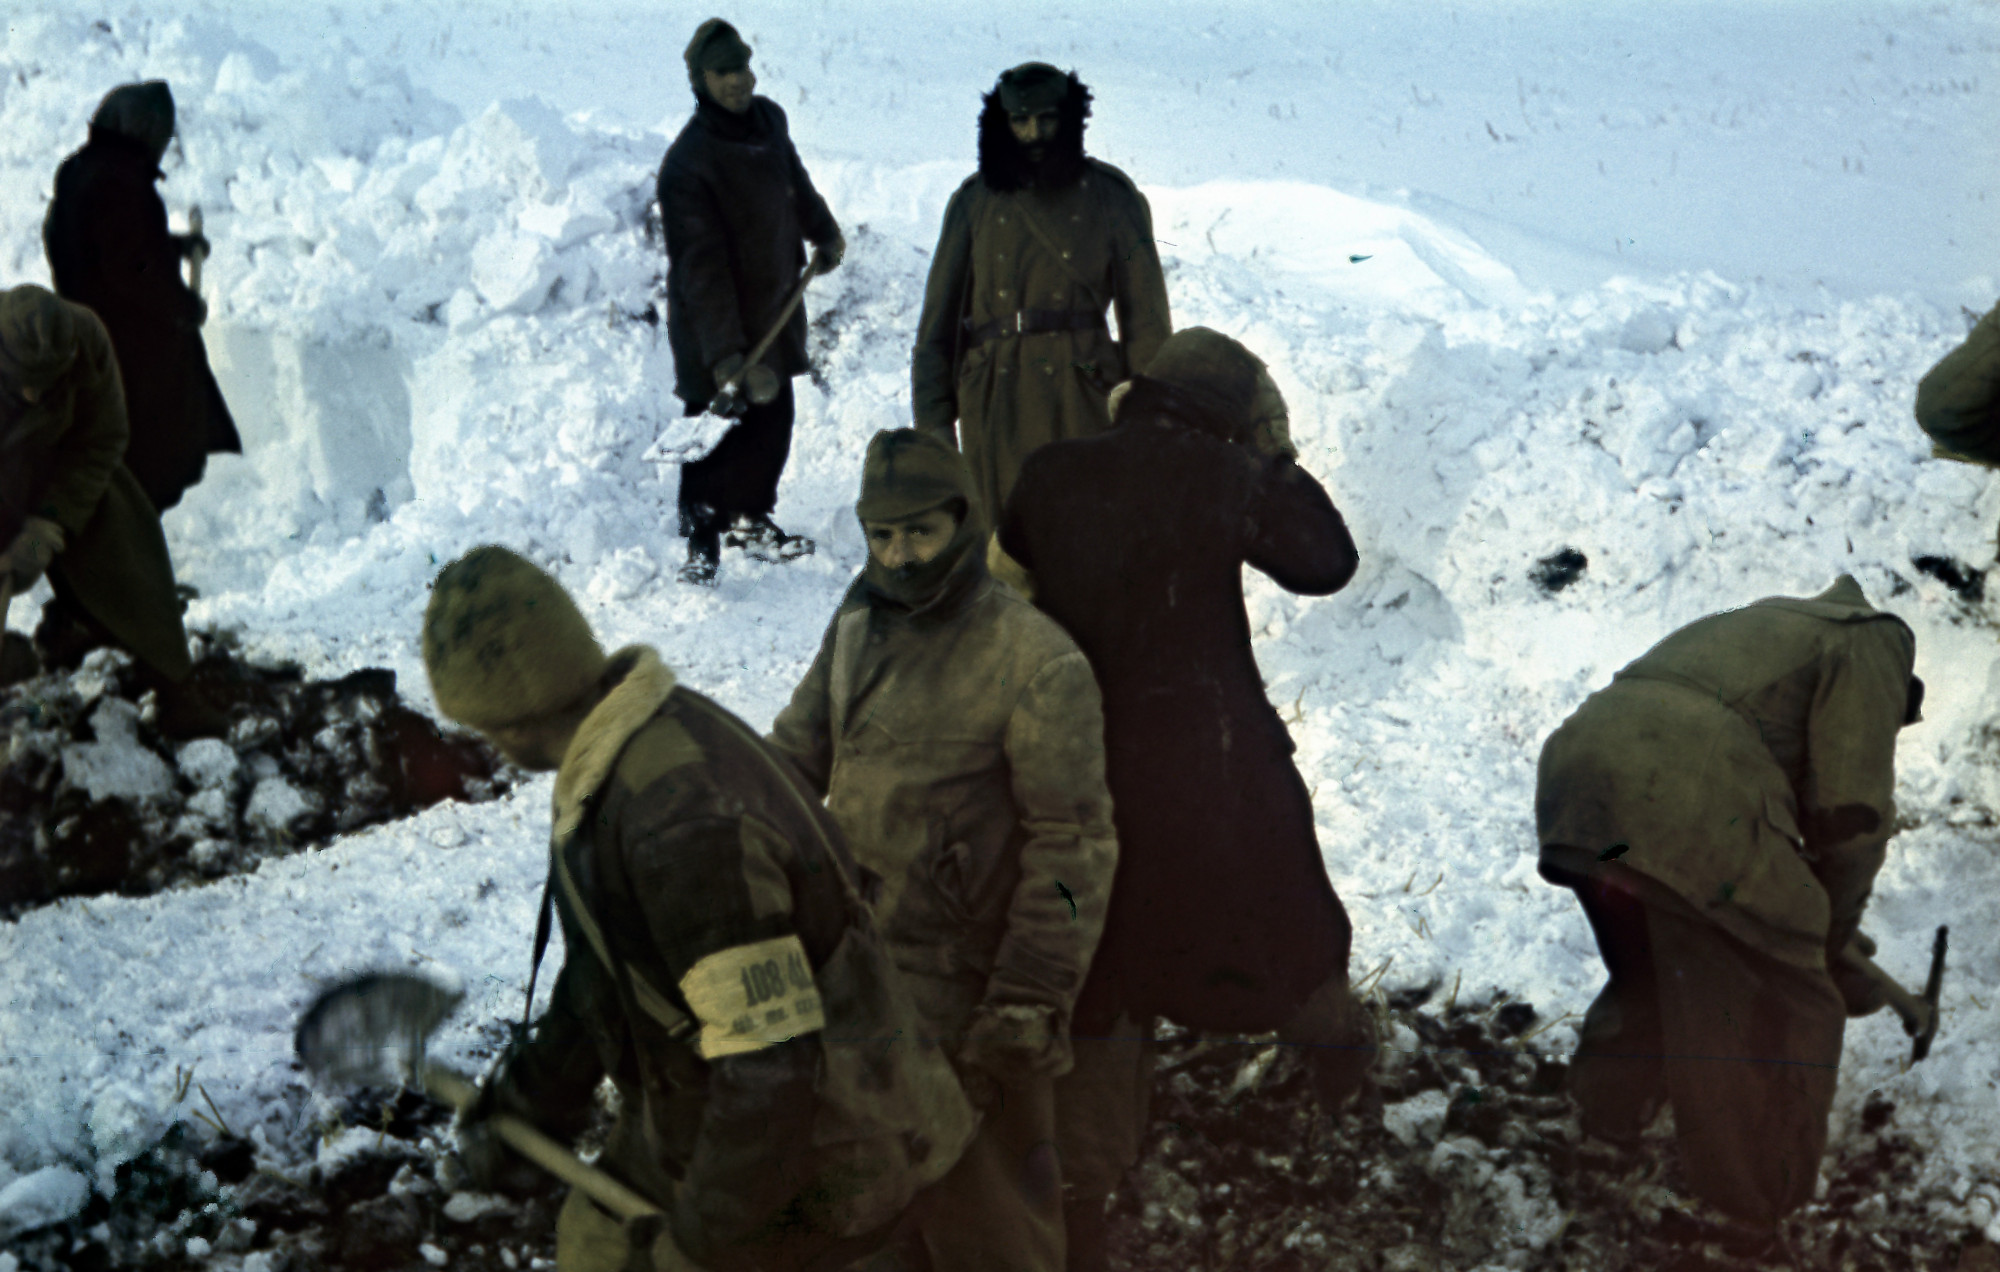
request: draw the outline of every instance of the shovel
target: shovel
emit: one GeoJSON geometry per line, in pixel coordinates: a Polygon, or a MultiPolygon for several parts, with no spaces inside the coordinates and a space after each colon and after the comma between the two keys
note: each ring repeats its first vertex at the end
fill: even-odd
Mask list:
{"type": "Polygon", "coordinates": [[[1931,962],[1925,988],[1921,996],[1912,994],[1864,953],[1858,943],[1850,942],[1840,955],[1840,961],[1865,976],[1882,990],[1885,999],[1902,1020],[1906,1034],[1914,1039],[1911,1063],[1925,1060],[1936,1035],[1940,1017],[1938,1008],[1948,940],[1948,926],[1940,925],[1935,934],[1931,962]]]}
{"type": "MultiPolygon", "coordinates": [[[[205,246],[197,246],[188,253],[189,267],[189,289],[199,298],[201,293],[201,279],[203,263],[209,251],[205,246]]],[[[189,232],[190,238],[200,238],[203,234],[203,215],[199,205],[191,205],[188,218],[189,232]]]]}
{"type": "MultiPolygon", "coordinates": [[[[476,1098],[476,1087],[466,1076],[425,1060],[426,1041],[439,1024],[456,1008],[463,996],[420,976],[382,971],[345,980],[322,992],[306,1009],[295,1032],[295,1050],[302,1065],[317,1078],[335,1085],[364,1086],[404,1085],[414,1079],[430,1097],[461,1111],[476,1098]]],[[[488,1123],[503,1142],[529,1160],[585,1194],[612,1213],[626,1219],[661,1213],[661,1209],[598,1169],[581,1162],[572,1152],[520,1118],[496,1113],[488,1123]]]]}
{"type": "Polygon", "coordinates": [[[709,408],[698,415],[683,417],[667,425],[641,458],[658,463],[689,463],[700,459],[714,449],[724,435],[740,421],[734,418],[717,414],[712,409],[714,400],[734,390],[776,340],[802,301],[811,280],[823,271],[821,254],[815,252],[771,327],[745,357],[742,367],[727,380],[717,387],[709,408]]]}

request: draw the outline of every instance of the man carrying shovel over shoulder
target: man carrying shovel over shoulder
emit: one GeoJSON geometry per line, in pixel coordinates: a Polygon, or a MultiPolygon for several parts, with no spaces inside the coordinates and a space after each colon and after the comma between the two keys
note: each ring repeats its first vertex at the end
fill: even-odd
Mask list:
{"type": "Polygon", "coordinates": [[[441,711],[485,735],[519,765],[556,772],[549,895],[562,923],[566,954],[550,1008],[527,1041],[511,1049],[463,1117],[460,1135],[473,1182],[492,1185],[511,1116],[561,1138],[583,1130],[601,1077],[613,1078],[622,1111],[597,1166],[661,1213],[616,1217],[582,1192],[572,1192],[557,1222],[560,1272],[613,1272],[628,1268],[773,1272],[839,1268],[881,1242],[914,1192],[944,1175],[974,1135],[974,1116],[941,1051],[925,1039],[875,931],[858,870],[837,828],[789,764],[727,710],[680,684],[651,648],[633,646],[606,657],[561,585],[515,553],[489,545],[449,564],[437,579],[424,623],[423,654],[441,711]]]}
{"type": "Polygon", "coordinates": [[[806,371],[806,314],[796,300],[808,276],[835,269],[845,252],[845,239],[790,142],[784,110],[755,92],[750,49],[730,24],[716,17],[701,24],[684,53],[697,108],[667,152],[659,173],[657,190],[668,258],[668,326],[676,373],[676,391],[690,417],[708,410],[739,419],[708,456],[682,466],[679,526],[689,545],[682,581],[713,584],[725,530],[730,543],[763,560],[784,561],[813,551],[811,540],[784,532],[770,520],[789,449],[795,412],[791,378],[806,371]],[[802,239],[816,247],[807,276],[802,239]]]}
{"type": "Polygon", "coordinates": [[[1724,1214],[1717,1236],[1750,1254],[1779,1240],[1779,1222],[1812,1196],[1826,1137],[1846,1019],[1884,1005],[1858,924],[1894,827],[1894,752],[1899,729],[1919,719],[1923,684],[1913,676],[1914,635],[1898,617],[1872,608],[1851,575],[1811,598],[1774,597],[1703,618],[1668,635],[1590,698],[1549,738],[1540,756],[1536,802],[1542,876],[1578,893],[1611,977],[1586,1015],[1569,1081],[1585,1133],[1614,1144],[1634,1145],[1664,1104],[1671,1103],[1683,1172],[1693,1192],[1724,1214]]]}

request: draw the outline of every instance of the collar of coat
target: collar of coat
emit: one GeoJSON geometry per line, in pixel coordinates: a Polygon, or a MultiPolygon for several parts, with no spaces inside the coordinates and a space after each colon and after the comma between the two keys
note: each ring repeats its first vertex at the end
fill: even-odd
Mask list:
{"type": "Polygon", "coordinates": [[[630,646],[616,652],[610,661],[614,669],[622,662],[629,663],[629,669],[583,721],[569,746],[558,771],[554,791],[554,837],[558,842],[568,839],[580,826],[586,805],[604,784],[628,741],[656,715],[676,685],[676,677],[650,646],[630,646]]]}
{"type": "Polygon", "coordinates": [[[705,129],[718,139],[739,144],[760,143],[769,140],[776,132],[775,106],[765,97],[753,96],[749,108],[740,115],[726,109],[704,92],[698,92],[696,114],[705,129]]]}
{"type": "Polygon", "coordinates": [[[1039,165],[1031,162],[1011,129],[1007,110],[1001,103],[997,89],[984,95],[978,126],[979,175],[986,186],[996,192],[1010,192],[1033,186],[1057,190],[1073,184],[1086,172],[1087,162],[1083,146],[1083,136],[1093,94],[1071,71],[1066,92],[1058,107],[1060,127],[1039,165]]]}

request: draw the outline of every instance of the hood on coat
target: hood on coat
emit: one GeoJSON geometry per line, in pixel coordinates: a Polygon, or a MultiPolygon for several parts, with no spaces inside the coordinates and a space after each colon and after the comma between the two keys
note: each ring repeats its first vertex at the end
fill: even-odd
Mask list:
{"type": "Polygon", "coordinates": [[[1003,193],[1036,185],[1054,189],[1073,184],[1085,171],[1084,132],[1091,110],[1092,92],[1070,71],[1064,96],[1058,107],[1060,128],[1039,166],[1030,160],[1011,129],[998,87],[984,95],[978,125],[979,174],[988,189],[1003,193]]]}
{"type": "Polygon", "coordinates": [[[166,81],[152,80],[116,87],[104,96],[90,122],[90,133],[93,141],[108,137],[121,138],[142,147],[156,165],[160,162],[175,132],[175,104],[166,81]]]}

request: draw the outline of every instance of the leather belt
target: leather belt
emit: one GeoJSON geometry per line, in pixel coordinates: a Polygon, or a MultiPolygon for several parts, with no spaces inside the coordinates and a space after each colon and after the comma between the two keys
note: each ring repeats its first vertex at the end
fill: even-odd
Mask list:
{"type": "Polygon", "coordinates": [[[1100,311],[1052,310],[1029,309],[1015,311],[996,320],[976,325],[967,322],[966,327],[970,343],[975,346],[1005,336],[1099,329],[1108,330],[1104,313],[1100,311]]]}

